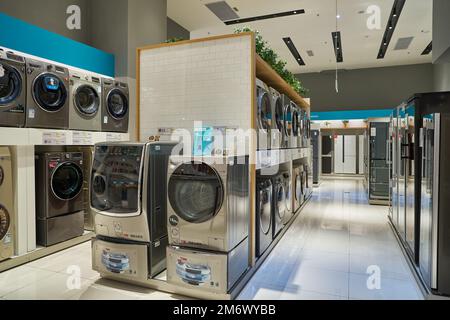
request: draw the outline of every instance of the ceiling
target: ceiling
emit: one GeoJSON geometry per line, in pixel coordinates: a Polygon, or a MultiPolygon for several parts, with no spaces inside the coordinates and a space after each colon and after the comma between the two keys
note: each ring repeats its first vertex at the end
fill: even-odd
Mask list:
{"type": "MultiPolygon", "coordinates": [[[[246,26],[258,30],[282,59],[288,62],[287,68],[294,73],[318,72],[336,69],[336,61],[331,33],[336,30],[336,0],[227,0],[228,6],[239,9],[237,14],[242,18],[302,9],[306,10],[305,14],[227,26],[204,5],[218,0],[168,0],[168,16],[187,29],[191,31],[191,37],[196,38],[231,33],[238,27],[246,26]],[[291,37],[306,64],[305,66],[299,66],[283,41],[282,37],[291,37]],[[307,50],[313,50],[314,57],[308,56],[307,50]]],[[[344,61],[338,64],[339,69],[353,69],[424,63],[431,63],[433,55],[422,56],[421,54],[432,39],[432,0],[407,0],[384,59],[378,60],[377,56],[393,4],[395,0],[338,0],[338,10],[340,17],[338,21],[338,29],[341,33],[344,61]],[[366,23],[370,16],[366,11],[370,5],[377,5],[381,10],[381,29],[369,30],[366,23]],[[399,38],[415,37],[407,50],[393,50],[399,38]]]]}

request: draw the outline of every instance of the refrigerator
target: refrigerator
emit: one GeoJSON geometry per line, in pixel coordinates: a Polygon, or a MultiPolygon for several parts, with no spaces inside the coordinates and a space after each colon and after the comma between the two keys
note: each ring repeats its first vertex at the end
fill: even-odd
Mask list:
{"type": "Polygon", "coordinates": [[[356,170],[357,164],[356,160],[357,156],[356,157],[357,135],[337,135],[334,140],[334,174],[356,174],[356,170]]]}
{"type": "Polygon", "coordinates": [[[312,130],[311,133],[311,142],[313,150],[313,184],[315,185],[319,185],[320,183],[321,171],[321,139],[320,130],[312,130]]]}

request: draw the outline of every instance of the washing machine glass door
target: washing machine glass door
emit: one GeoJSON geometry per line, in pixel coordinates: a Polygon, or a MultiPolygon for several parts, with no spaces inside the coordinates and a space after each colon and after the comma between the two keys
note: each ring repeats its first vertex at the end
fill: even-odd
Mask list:
{"type": "Polygon", "coordinates": [[[295,192],[295,199],[297,203],[299,203],[301,202],[302,188],[302,181],[301,174],[299,173],[297,173],[295,181],[296,181],[295,192]]]}
{"type": "Polygon", "coordinates": [[[171,176],[169,182],[169,201],[172,208],[179,217],[184,220],[191,223],[203,223],[215,217],[219,212],[223,204],[224,198],[224,189],[222,181],[219,175],[213,168],[206,164],[202,163],[186,163],[178,167],[171,176]]]}
{"type": "Polygon", "coordinates": [[[21,77],[18,71],[14,68],[4,63],[0,62],[0,108],[6,106],[11,103],[18,98],[22,91],[22,84],[21,77]]]}
{"type": "Polygon", "coordinates": [[[102,213],[103,215],[124,217],[137,216],[141,214],[140,199],[142,180],[144,146],[121,146],[96,146],[91,176],[91,206],[102,213]]]}
{"type": "Polygon", "coordinates": [[[271,216],[272,202],[272,186],[271,184],[265,187],[263,185],[262,189],[258,192],[260,192],[259,197],[259,210],[260,228],[263,233],[267,235],[271,232],[272,228],[272,220],[271,216]]]}
{"type": "Polygon", "coordinates": [[[271,126],[272,119],[271,110],[271,106],[269,94],[265,90],[261,89],[260,89],[259,93],[258,102],[258,118],[257,116],[258,124],[258,128],[263,130],[267,132],[270,130],[271,126]]]}
{"type": "Polygon", "coordinates": [[[35,79],[33,85],[33,96],[36,103],[44,110],[48,112],[56,112],[63,108],[66,102],[67,98],[67,90],[62,80],[57,76],[53,74],[48,73],[44,73],[35,79]]]}
{"type": "Polygon", "coordinates": [[[127,115],[129,107],[129,104],[128,99],[122,91],[118,89],[114,89],[108,94],[107,99],[107,110],[111,117],[112,117],[117,120],[121,120],[122,119],[127,115]]]}
{"type": "Polygon", "coordinates": [[[275,116],[276,126],[279,131],[284,133],[284,115],[283,106],[281,101],[281,97],[276,100],[275,111],[275,116]]]}
{"type": "Polygon", "coordinates": [[[82,85],[76,89],[74,96],[75,105],[77,110],[80,114],[84,116],[91,117],[95,116],[99,110],[100,102],[99,96],[97,92],[92,86],[86,85],[82,85]]]}
{"type": "Polygon", "coordinates": [[[2,241],[4,239],[8,232],[10,225],[11,221],[10,219],[10,215],[8,211],[4,206],[0,204],[0,241],[2,241]]]}
{"type": "Polygon", "coordinates": [[[82,170],[79,165],[72,162],[65,162],[58,165],[53,172],[51,178],[51,188],[54,195],[61,200],[69,200],[73,199],[80,194],[83,186],[83,174],[82,170]]]}
{"type": "Polygon", "coordinates": [[[291,212],[292,210],[292,181],[291,183],[290,178],[289,176],[289,180],[286,184],[285,190],[286,194],[286,208],[288,212],[291,212]]]}
{"type": "Polygon", "coordinates": [[[276,204],[277,202],[277,212],[278,216],[277,218],[282,221],[283,221],[287,209],[286,204],[286,193],[285,188],[282,182],[280,182],[277,186],[277,193],[276,195],[277,199],[276,204]]]}
{"type": "Polygon", "coordinates": [[[293,137],[298,137],[299,135],[299,116],[297,111],[295,111],[293,112],[292,123],[292,133],[293,137]]]}
{"type": "Polygon", "coordinates": [[[292,108],[290,104],[285,107],[284,116],[284,122],[285,134],[288,138],[289,137],[293,134],[292,133],[293,117],[292,108]]]}

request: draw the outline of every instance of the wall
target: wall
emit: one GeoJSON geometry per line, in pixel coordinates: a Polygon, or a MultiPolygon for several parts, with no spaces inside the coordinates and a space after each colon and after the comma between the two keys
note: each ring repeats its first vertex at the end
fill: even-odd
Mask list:
{"type": "Polygon", "coordinates": [[[339,95],[335,91],[335,71],[317,73],[301,74],[297,76],[310,91],[313,112],[324,111],[375,109],[391,108],[399,104],[410,96],[415,93],[432,91],[433,87],[433,64],[421,64],[413,65],[339,71],[339,95]]]}
{"type": "Polygon", "coordinates": [[[167,37],[168,39],[177,38],[181,38],[185,40],[189,40],[190,38],[190,32],[173,20],[169,18],[167,18],[167,37]]]}
{"type": "Polygon", "coordinates": [[[441,63],[443,64],[435,64],[434,67],[434,91],[450,91],[450,63],[445,63],[447,64],[441,63]]]}
{"type": "Polygon", "coordinates": [[[446,63],[450,62],[450,36],[449,38],[450,22],[449,16],[450,10],[450,1],[446,0],[434,0],[433,3],[433,63],[446,63]]]}
{"type": "Polygon", "coordinates": [[[97,0],[32,0],[0,0],[0,12],[25,21],[29,23],[64,36],[83,43],[90,44],[90,34],[89,17],[83,14],[89,12],[89,3],[99,1],[97,0]],[[82,11],[81,22],[81,30],[70,30],[67,28],[66,21],[68,17],[66,11],[69,5],[78,5],[82,11]]]}

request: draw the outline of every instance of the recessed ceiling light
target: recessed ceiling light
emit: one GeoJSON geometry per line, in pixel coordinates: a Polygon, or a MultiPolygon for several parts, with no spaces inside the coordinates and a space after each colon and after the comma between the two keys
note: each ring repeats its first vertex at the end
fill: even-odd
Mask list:
{"type": "Polygon", "coordinates": [[[339,14],[335,17],[338,19],[342,18],[341,17],[339,14]]]}
{"type": "Polygon", "coordinates": [[[397,17],[397,13],[396,15],[394,12],[393,17],[397,17]]]}

